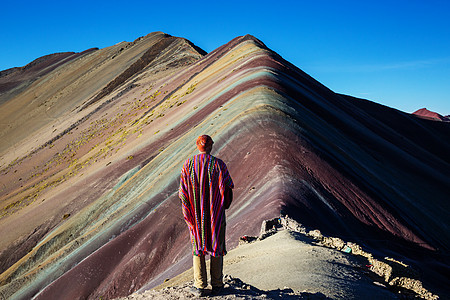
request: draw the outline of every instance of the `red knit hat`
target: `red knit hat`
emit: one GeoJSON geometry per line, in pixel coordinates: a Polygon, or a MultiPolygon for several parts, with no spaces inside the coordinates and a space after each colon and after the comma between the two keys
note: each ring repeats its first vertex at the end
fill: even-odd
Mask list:
{"type": "Polygon", "coordinates": [[[196,143],[197,147],[201,152],[205,152],[206,149],[213,145],[214,142],[213,141],[211,137],[207,135],[202,135],[198,137],[196,143]]]}

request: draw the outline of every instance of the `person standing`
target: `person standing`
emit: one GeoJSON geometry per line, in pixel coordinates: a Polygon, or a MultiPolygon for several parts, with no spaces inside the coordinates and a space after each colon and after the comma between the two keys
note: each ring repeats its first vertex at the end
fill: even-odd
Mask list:
{"type": "Polygon", "coordinates": [[[189,230],[193,256],[194,286],[191,291],[198,296],[205,296],[207,292],[207,274],[205,256],[210,254],[210,270],[212,293],[217,295],[223,287],[223,257],[226,253],[225,240],[225,209],[228,209],[232,201],[232,190],[234,186],[232,179],[224,162],[210,154],[214,143],[211,137],[207,135],[202,135],[197,138],[196,144],[200,153],[186,160],[183,165],[181,173],[179,192],[179,197],[181,201],[183,215],[189,230]]]}

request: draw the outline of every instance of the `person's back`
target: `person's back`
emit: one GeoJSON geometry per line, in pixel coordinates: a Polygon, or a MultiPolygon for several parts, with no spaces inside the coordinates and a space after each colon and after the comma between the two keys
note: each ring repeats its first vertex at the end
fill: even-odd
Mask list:
{"type": "Polygon", "coordinates": [[[223,257],[226,253],[225,240],[225,209],[231,205],[233,183],[224,162],[210,154],[213,142],[209,136],[204,135],[197,138],[197,145],[200,153],[186,160],[182,168],[179,193],[179,198],[181,199],[184,218],[189,228],[193,250],[194,266],[195,292],[200,295],[205,293],[207,282],[205,259],[205,255],[211,255],[211,284],[214,292],[218,292],[223,286],[222,277],[223,257]]]}

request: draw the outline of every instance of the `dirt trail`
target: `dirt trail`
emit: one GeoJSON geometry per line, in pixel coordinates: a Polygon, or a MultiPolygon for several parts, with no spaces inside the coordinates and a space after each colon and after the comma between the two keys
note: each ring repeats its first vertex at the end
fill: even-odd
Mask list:
{"type": "MultiPolygon", "coordinates": [[[[232,250],[224,257],[224,278],[225,288],[219,295],[209,296],[215,299],[353,299],[398,299],[398,296],[405,298],[439,299],[438,297],[422,287],[421,281],[409,277],[414,277],[413,271],[407,266],[390,258],[377,259],[354,243],[348,243],[338,238],[325,237],[318,230],[308,231],[301,225],[287,216],[262,222],[261,234],[257,237],[245,236],[241,237],[239,247],[232,250]]],[[[194,298],[190,291],[192,285],[193,271],[190,269],[149,291],[144,287],[141,291],[121,299],[187,299],[194,298]]]]}

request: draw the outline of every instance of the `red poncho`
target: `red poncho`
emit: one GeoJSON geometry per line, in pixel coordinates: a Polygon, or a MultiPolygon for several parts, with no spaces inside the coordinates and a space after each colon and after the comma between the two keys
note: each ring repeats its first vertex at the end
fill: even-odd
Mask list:
{"type": "Polygon", "coordinates": [[[181,199],[184,218],[189,228],[194,255],[203,255],[222,256],[226,254],[226,250],[220,248],[219,234],[224,222],[225,214],[224,215],[226,197],[225,196],[226,186],[233,188],[234,186],[225,163],[221,160],[209,154],[198,154],[191,158],[186,160],[182,168],[179,192],[179,198],[181,199]]]}

